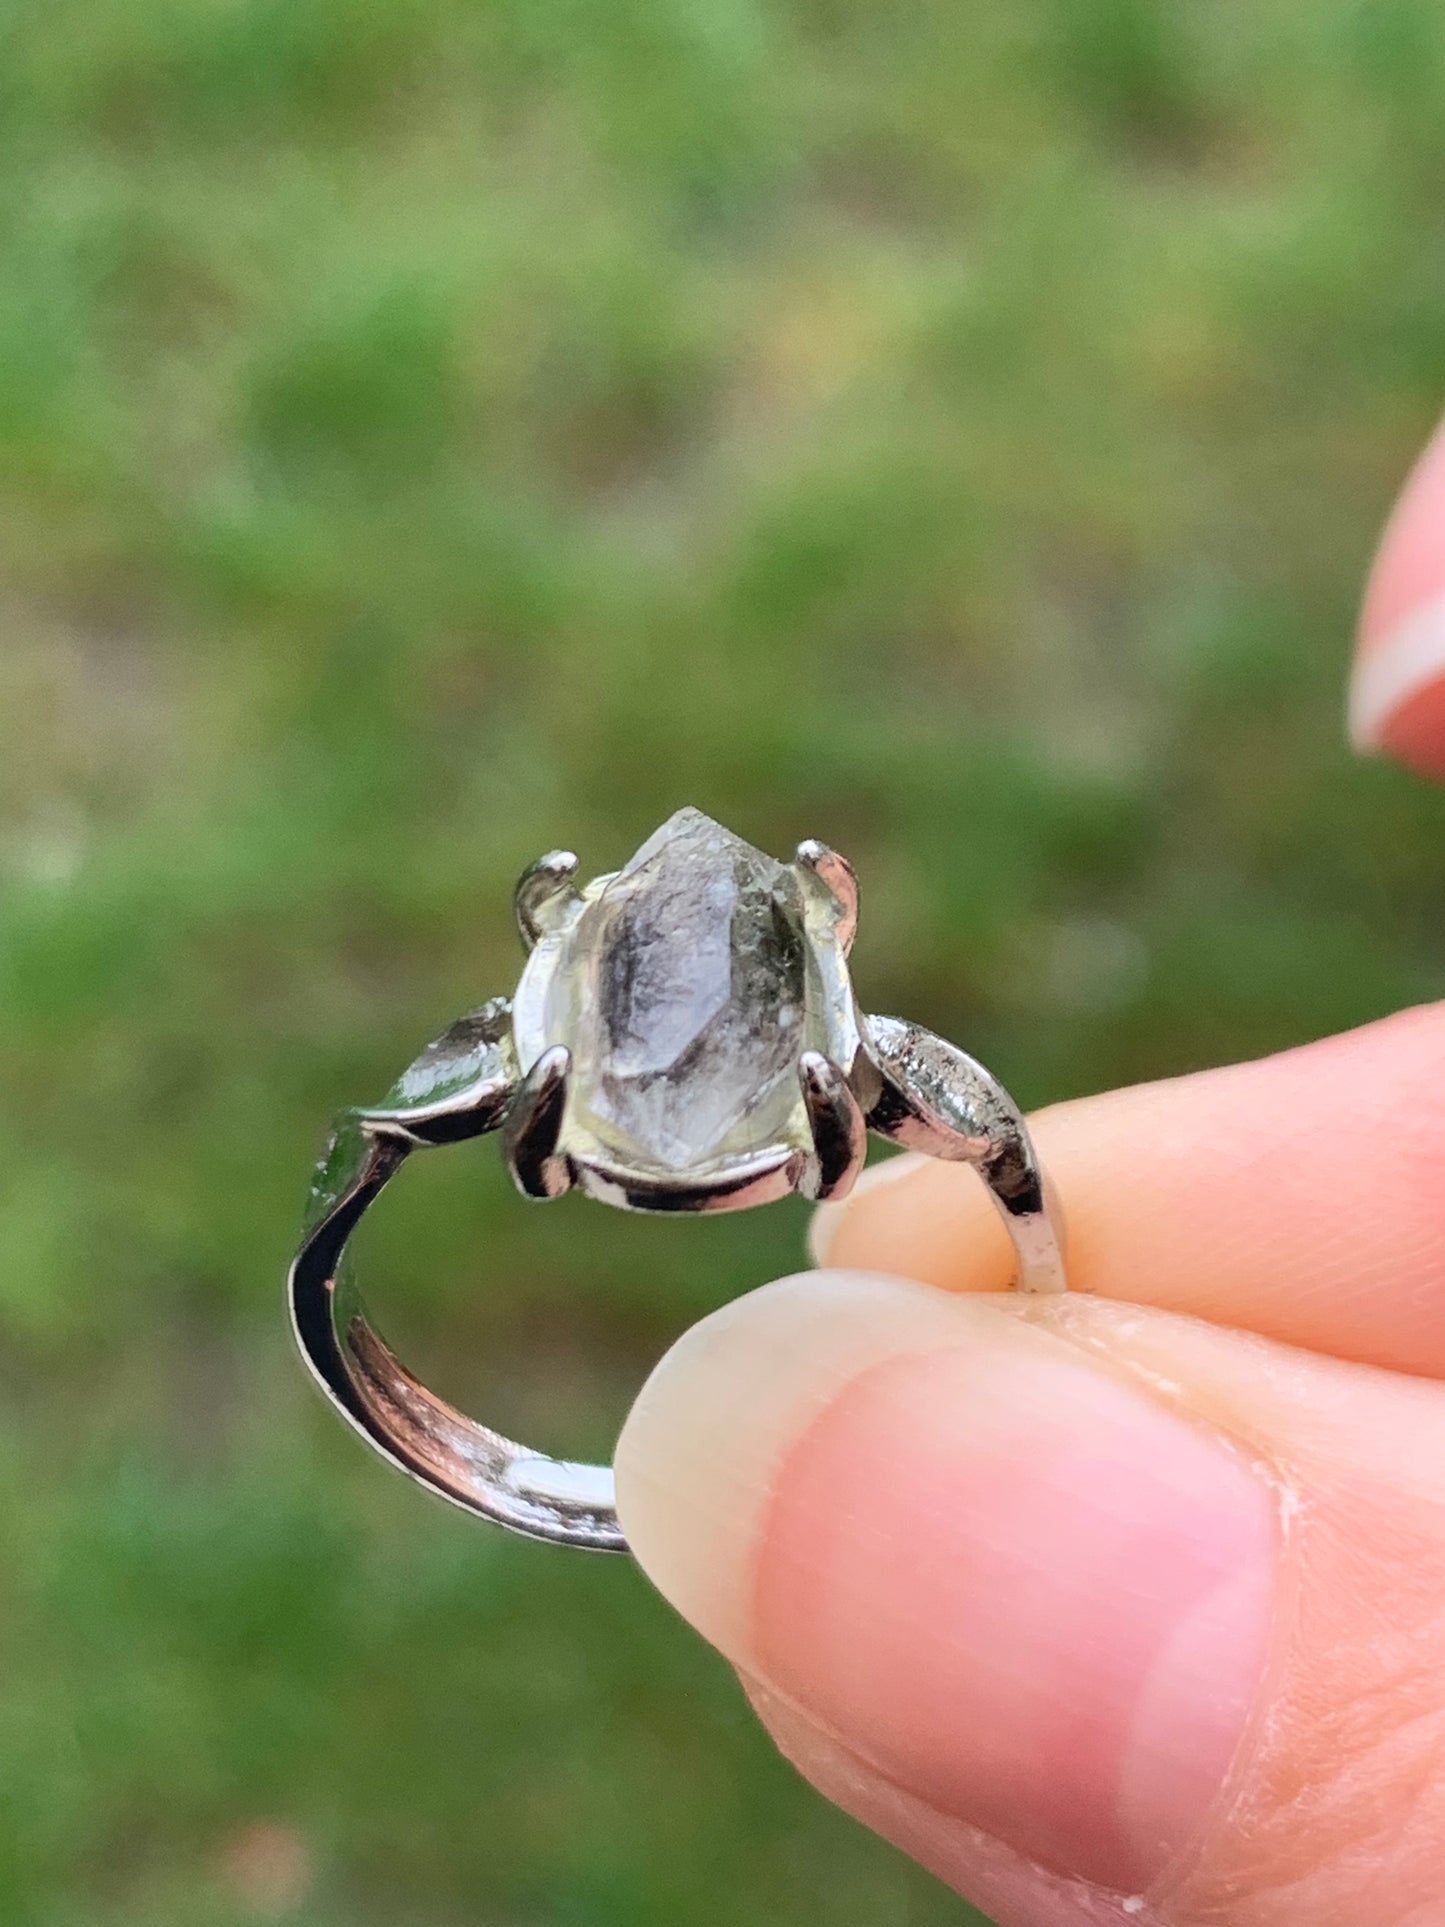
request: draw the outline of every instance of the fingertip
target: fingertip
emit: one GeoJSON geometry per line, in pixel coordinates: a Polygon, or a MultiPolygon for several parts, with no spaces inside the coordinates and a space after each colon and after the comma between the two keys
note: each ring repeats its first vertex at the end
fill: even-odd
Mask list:
{"type": "Polygon", "coordinates": [[[1445,428],[1435,434],[1407,482],[1387,524],[1370,575],[1360,621],[1348,702],[1348,731],[1353,746],[1363,753],[1382,753],[1427,776],[1445,779],[1445,428]]]}
{"type": "Polygon", "coordinates": [[[901,1276],[950,1291],[1003,1291],[1013,1283],[1018,1258],[979,1174],[967,1166],[912,1153],[891,1158],[869,1169],[847,1199],[816,1212],[810,1230],[810,1248],[816,1265],[901,1276]]]}
{"type": "Polygon", "coordinates": [[[779,1470],[794,1442],[858,1372],[900,1346],[933,1342],[945,1330],[951,1299],[901,1280],[828,1270],[787,1277],[728,1304],[690,1329],[655,1368],[630,1412],[614,1451],[618,1510],[630,1547],[651,1580],[681,1614],[734,1663],[746,1667],[752,1655],[754,1562],[764,1516],[779,1470]]]}
{"type": "Polygon", "coordinates": [[[619,1512],[639,1561],[670,1601],[742,1670],[766,1684],[934,1809],[1056,1868],[1108,1887],[1137,1892],[1190,1840],[1221,1785],[1262,1673],[1279,1550],[1274,1495],[1240,1454],[1026,1315],[1025,1301],[942,1294],[900,1278],[833,1270],[800,1275],[750,1295],[696,1327],[658,1368],[625,1427],[616,1458],[619,1512]]]}
{"type": "Polygon", "coordinates": [[[899,1182],[928,1167],[931,1161],[916,1153],[904,1153],[884,1157],[863,1170],[850,1193],[840,1201],[821,1204],[815,1210],[809,1223],[808,1242],[809,1253],[815,1266],[821,1268],[850,1262],[840,1253],[851,1242],[852,1228],[872,1217],[880,1193],[890,1192],[899,1182]]]}

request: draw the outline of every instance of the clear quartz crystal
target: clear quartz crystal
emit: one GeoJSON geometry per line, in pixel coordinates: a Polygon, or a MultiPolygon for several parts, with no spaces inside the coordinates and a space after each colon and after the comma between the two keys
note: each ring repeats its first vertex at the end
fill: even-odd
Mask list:
{"type": "Polygon", "coordinates": [[[572,1059],[564,1144],[578,1158],[638,1171],[689,1172],[775,1148],[806,1148],[810,1140],[798,1077],[798,1058],[805,1048],[823,1049],[848,1068],[857,1043],[851,994],[821,885],[752,847],[694,808],[671,817],[618,873],[595,885],[572,925],[535,949],[517,999],[518,1045],[524,1062],[549,1044],[566,1044],[572,1059]]]}

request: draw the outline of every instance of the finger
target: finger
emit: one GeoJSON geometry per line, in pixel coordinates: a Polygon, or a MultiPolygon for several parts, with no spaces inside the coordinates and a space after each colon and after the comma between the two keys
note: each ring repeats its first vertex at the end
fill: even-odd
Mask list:
{"type": "Polygon", "coordinates": [[[895,1277],[817,1271],[756,1292],[695,1327],[654,1374],[626,1425],[616,1458],[620,1516],[642,1566],[677,1607],[743,1671],[786,1749],[825,1790],[931,1866],[1008,1927],[1069,1927],[1143,1919],[1180,1927],[1398,1927],[1438,1920],[1445,1862],[1445,1391],[1156,1311],[1071,1294],[1054,1300],[943,1294],[895,1277]]]}
{"type": "MultiPolygon", "coordinates": [[[[1031,1121],[1037,1147],[1061,1202],[1074,1288],[1177,1309],[1331,1354],[1445,1377],[1445,1006],[1437,1004],[1277,1057],[1055,1107],[1031,1121]]],[[[825,1207],[815,1218],[814,1249],[820,1263],[900,1273],[949,1289],[1001,1290],[1011,1281],[1013,1257],[978,1177],[964,1167],[911,1157],[886,1164],[843,1205],[825,1207]]]]}
{"type": "Polygon", "coordinates": [[[1167,1927],[1140,1895],[1113,1895],[1042,1867],[996,1838],[955,1822],[886,1777],[834,1735],[825,1732],[785,1700],[743,1674],[741,1682],[748,1699],[779,1750],[819,1792],[969,1898],[980,1911],[1006,1927],[1167,1927]]]}
{"type": "Polygon", "coordinates": [[[1385,531],[1371,575],[1362,612],[1350,695],[1349,718],[1351,738],[1360,749],[1383,751],[1428,776],[1445,777],[1445,428],[1442,424],[1407,483],[1385,531]]]}

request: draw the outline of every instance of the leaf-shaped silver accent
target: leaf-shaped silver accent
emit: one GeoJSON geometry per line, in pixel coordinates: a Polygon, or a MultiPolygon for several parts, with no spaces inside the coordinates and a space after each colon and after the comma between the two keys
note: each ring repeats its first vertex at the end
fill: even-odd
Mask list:
{"type": "Polygon", "coordinates": [[[508,1000],[499,997],[460,1018],[420,1053],[377,1106],[364,1108],[357,1114],[363,1127],[397,1134],[417,1144],[442,1144],[496,1129],[517,1082],[508,1000]]]}

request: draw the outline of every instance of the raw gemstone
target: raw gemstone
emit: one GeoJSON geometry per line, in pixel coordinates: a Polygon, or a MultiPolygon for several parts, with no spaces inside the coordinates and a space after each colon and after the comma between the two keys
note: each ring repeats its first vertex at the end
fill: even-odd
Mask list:
{"type": "MultiPolygon", "coordinates": [[[[809,1143],[797,1071],[800,1051],[835,1046],[818,954],[828,935],[812,926],[799,873],[754,848],[694,808],[677,812],[589,901],[546,960],[532,959],[547,974],[538,1042],[565,1043],[573,1054],[565,1139],[570,1152],[636,1169],[695,1170],[730,1156],[809,1143]]],[[[518,1005],[529,1003],[525,977],[518,1005]]]]}

